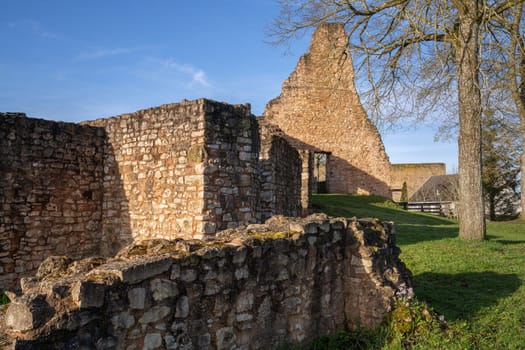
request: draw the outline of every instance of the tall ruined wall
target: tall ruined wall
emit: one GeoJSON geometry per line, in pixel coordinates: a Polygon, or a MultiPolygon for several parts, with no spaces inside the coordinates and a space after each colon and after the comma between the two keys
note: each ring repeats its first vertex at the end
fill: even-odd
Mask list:
{"type": "MultiPolygon", "coordinates": [[[[257,118],[261,137],[261,144],[259,158],[260,190],[258,205],[258,209],[260,216],[259,221],[263,222],[268,218],[276,214],[291,216],[299,216],[303,213],[302,206],[302,181],[303,161],[298,151],[291,146],[285,139],[281,130],[275,126],[269,123],[263,118],[257,118]]],[[[306,202],[307,209],[309,202],[306,202]]]]}
{"type": "Polygon", "coordinates": [[[104,233],[107,242],[113,242],[113,248],[137,239],[186,237],[200,237],[204,234],[214,234],[217,230],[255,221],[256,192],[252,188],[254,184],[257,138],[257,128],[248,106],[235,106],[203,99],[161,106],[107,119],[101,119],[86,123],[106,129],[108,139],[106,153],[106,174],[104,184],[104,233]]]}
{"type": "Polygon", "coordinates": [[[258,181],[259,177],[257,164],[260,140],[258,127],[255,118],[251,113],[249,105],[230,105],[205,100],[205,149],[203,174],[204,192],[204,220],[203,234],[213,234],[220,230],[256,222],[256,205],[259,192],[258,181]]]}
{"type": "Polygon", "coordinates": [[[395,201],[399,201],[401,197],[401,190],[405,181],[407,185],[407,198],[409,198],[420,189],[423,184],[432,176],[439,175],[446,175],[446,167],[445,163],[408,163],[406,164],[392,164],[392,176],[391,187],[393,191],[393,198],[395,201]]]}
{"type": "Polygon", "coordinates": [[[103,189],[103,161],[104,131],[93,127],[28,118],[24,114],[0,113],[0,289],[9,288],[16,288],[18,277],[33,273],[47,255],[66,254],[74,258],[78,258],[98,254],[101,237],[101,224],[103,189]]]}
{"type": "Polygon", "coordinates": [[[301,57],[295,70],[283,84],[280,96],[267,104],[264,115],[283,130],[290,142],[299,149],[307,149],[331,153],[328,159],[327,178],[329,192],[352,193],[369,193],[390,197],[390,164],[380,136],[376,128],[368,118],[359,100],[353,80],[354,73],[348,45],[348,38],[342,24],[328,23],[319,26],[314,32],[308,53],[301,57]]]}
{"type": "Polygon", "coordinates": [[[204,122],[202,105],[182,103],[162,106],[120,116],[86,123],[106,130],[107,141],[105,160],[103,230],[106,243],[111,241],[110,253],[135,239],[141,239],[165,236],[173,239],[177,233],[183,233],[190,237],[198,223],[196,217],[202,216],[203,198],[197,195],[203,191],[202,174],[197,172],[202,166],[202,160],[198,151],[200,145],[204,144],[204,122]],[[192,145],[196,151],[192,154],[192,145]]]}
{"type": "Polygon", "coordinates": [[[127,247],[115,259],[72,262],[62,258],[49,259],[41,268],[40,278],[24,280],[24,294],[14,299],[6,314],[7,329],[16,349],[66,349],[83,348],[116,349],[272,349],[286,342],[306,342],[315,337],[358,326],[374,327],[385,319],[396,290],[410,286],[410,274],[398,259],[399,249],[395,246],[392,224],[331,218],[319,214],[305,219],[272,218],[266,225],[252,225],[243,231],[226,231],[211,241],[152,241],[127,247]]]}

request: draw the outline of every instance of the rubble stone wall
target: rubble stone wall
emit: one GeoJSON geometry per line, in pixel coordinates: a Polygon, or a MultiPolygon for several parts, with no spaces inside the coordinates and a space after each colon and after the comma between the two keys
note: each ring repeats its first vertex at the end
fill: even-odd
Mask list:
{"type": "Polygon", "coordinates": [[[258,160],[260,143],[258,126],[255,117],[251,113],[249,105],[230,105],[222,103],[215,103],[205,100],[205,151],[203,177],[204,200],[203,227],[199,230],[204,234],[213,234],[220,230],[256,222],[257,199],[259,194],[259,185],[258,160]]]}
{"type": "Polygon", "coordinates": [[[125,247],[116,258],[105,261],[86,260],[74,262],[58,257],[46,261],[41,267],[37,278],[25,279],[23,295],[14,299],[6,314],[7,331],[16,349],[60,349],[83,348],[113,349],[270,349],[287,342],[305,343],[315,337],[358,326],[375,327],[385,319],[396,291],[410,286],[410,274],[398,258],[399,251],[394,242],[393,225],[372,220],[332,219],[321,213],[304,219],[292,219],[275,216],[264,225],[252,225],[244,230],[228,230],[207,241],[156,240],[146,241],[125,247]]]}
{"type": "Polygon", "coordinates": [[[268,218],[276,214],[291,216],[299,216],[303,214],[302,206],[305,205],[308,207],[309,203],[303,203],[302,194],[303,179],[302,178],[303,166],[309,166],[309,163],[304,164],[304,161],[298,151],[287,142],[281,130],[275,126],[269,123],[263,118],[257,118],[261,137],[261,146],[259,157],[260,191],[258,205],[258,211],[261,217],[259,221],[263,222],[268,218]]]}
{"type": "Polygon", "coordinates": [[[76,258],[94,255],[112,256],[125,245],[134,241],[157,238],[167,239],[182,238],[189,239],[212,235],[221,230],[254,223],[275,214],[298,215],[300,211],[300,159],[296,151],[273,129],[265,129],[264,159],[260,160],[261,142],[257,119],[251,114],[249,105],[234,105],[202,99],[157,107],[115,117],[77,124],[40,120],[17,114],[1,114],[0,119],[0,245],[0,289],[16,289],[18,277],[34,272],[43,259],[49,255],[66,254],[76,258]],[[262,213],[261,198],[270,198],[262,213]]]}
{"type": "Polygon", "coordinates": [[[24,114],[0,113],[0,288],[15,288],[17,279],[34,271],[48,255],[65,254],[75,258],[98,254],[101,235],[104,172],[103,167],[104,130],[88,126],[28,118],[24,114]]]}
{"type": "Polygon", "coordinates": [[[390,164],[378,130],[368,117],[360,102],[353,80],[354,72],[348,44],[348,37],[345,32],[343,24],[333,23],[324,23],[317,28],[313,35],[308,53],[301,57],[294,71],[283,84],[280,96],[268,103],[264,112],[265,117],[282,129],[290,143],[297,148],[320,152],[329,153],[327,169],[327,190],[332,193],[353,193],[382,195],[390,198],[390,164]]]}
{"type": "Polygon", "coordinates": [[[182,103],[162,106],[106,119],[99,119],[89,123],[107,131],[107,146],[105,154],[104,201],[103,229],[106,241],[115,243],[111,250],[117,249],[135,239],[143,239],[159,237],[164,235],[168,238],[174,238],[176,234],[183,233],[190,238],[203,214],[203,196],[198,194],[203,192],[204,122],[203,105],[182,103]]]}
{"type": "Polygon", "coordinates": [[[185,101],[144,110],[116,117],[88,122],[106,130],[108,139],[106,155],[106,175],[104,185],[104,233],[108,242],[128,243],[132,240],[159,238],[171,239],[176,237],[191,238],[214,233],[218,230],[254,222],[256,196],[254,180],[257,156],[257,128],[249,106],[235,106],[203,99],[195,101],[185,101]],[[122,187],[124,196],[114,191],[122,187]]]}

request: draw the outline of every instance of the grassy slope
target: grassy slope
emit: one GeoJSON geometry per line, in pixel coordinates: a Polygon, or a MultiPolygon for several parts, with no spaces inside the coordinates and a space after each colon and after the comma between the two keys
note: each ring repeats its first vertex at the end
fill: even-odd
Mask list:
{"type": "MultiPolygon", "coordinates": [[[[415,347],[422,349],[525,349],[525,221],[495,222],[488,224],[488,239],[480,243],[458,240],[458,227],[455,221],[418,213],[411,213],[401,210],[394,204],[380,197],[339,195],[316,195],[313,200],[315,209],[336,216],[378,217],[382,220],[396,222],[397,230],[397,242],[402,250],[401,257],[414,274],[415,291],[418,299],[426,302],[438,312],[444,315],[452,331],[445,334],[437,333],[430,333],[421,337],[415,347]]],[[[384,348],[396,347],[391,344],[384,348]]]]}

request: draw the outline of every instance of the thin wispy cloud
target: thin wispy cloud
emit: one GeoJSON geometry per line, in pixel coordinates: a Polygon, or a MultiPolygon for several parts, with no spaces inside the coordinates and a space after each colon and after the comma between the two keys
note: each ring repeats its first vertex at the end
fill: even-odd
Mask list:
{"type": "Polygon", "coordinates": [[[185,74],[191,77],[191,83],[195,83],[207,87],[211,86],[207,79],[206,74],[203,70],[196,68],[189,64],[181,64],[170,58],[171,59],[166,59],[160,62],[166,69],[170,70],[174,70],[181,73],[185,74]]]}
{"type": "Polygon", "coordinates": [[[79,54],[76,58],[80,60],[94,60],[106,58],[116,56],[124,55],[137,52],[141,50],[141,48],[113,48],[109,49],[96,49],[89,51],[84,52],[79,54]]]}
{"type": "Polygon", "coordinates": [[[180,63],[171,58],[164,59],[154,58],[148,58],[148,66],[152,67],[151,71],[148,74],[150,78],[157,79],[171,79],[186,80],[186,88],[199,87],[212,87],[205,71],[190,64],[184,63],[180,63]]]}
{"type": "Polygon", "coordinates": [[[24,20],[19,20],[8,22],[8,27],[12,29],[21,30],[25,30],[29,32],[34,35],[44,38],[49,39],[59,39],[63,37],[61,34],[56,33],[46,30],[43,25],[39,22],[35,20],[31,20],[23,19],[24,20]]]}

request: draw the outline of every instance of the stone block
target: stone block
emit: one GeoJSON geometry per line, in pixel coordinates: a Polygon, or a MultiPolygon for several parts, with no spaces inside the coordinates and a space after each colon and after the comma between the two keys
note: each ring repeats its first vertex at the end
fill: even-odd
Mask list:
{"type": "Polygon", "coordinates": [[[98,308],[103,306],[105,301],[105,292],[106,286],[101,284],[97,284],[92,282],[86,281],[77,281],[71,288],[71,293],[73,301],[77,304],[79,308],[83,309],[88,308],[98,308]]]}
{"type": "Polygon", "coordinates": [[[92,271],[87,275],[95,278],[97,276],[112,275],[120,279],[124,283],[134,284],[155,276],[159,275],[169,270],[173,262],[172,258],[159,256],[161,257],[151,257],[143,259],[130,261],[117,261],[106,264],[92,271]]]}
{"type": "Polygon", "coordinates": [[[46,295],[40,294],[34,294],[30,293],[23,296],[12,301],[7,310],[5,318],[6,326],[17,332],[23,332],[35,329],[43,325],[46,321],[50,319],[55,312],[46,300],[46,295]]]}
{"type": "Polygon", "coordinates": [[[112,324],[115,329],[128,329],[132,327],[135,323],[135,317],[128,312],[126,311],[118,314],[112,317],[111,320],[112,324]]]}
{"type": "Polygon", "coordinates": [[[241,292],[237,297],[237,299],[235,305],[236,312],[239,313],[245,312],[251,310],[254,304],[254,297],[253,293],[244,291],[246,292],[241,292]]]}
{"type": "Polygon", "coordinates": [[[235,333],[233,327],[223,327],[225,328],[221,328],[216,331],[216,338],[217,350],[226,350],[233,349],[236,342],[236,338],[235,333]]]}
{"type": "Polygon", "coordinates": [[[139,323],[144,324],[156,323],[157,322],[162,319],[168,315],[172,312],[171,308],[167,306],[154,306],[146,311],[143,315],[139,320],[139,323]]]}
{"type": "Polygon", "coordinates": [[[144,345],[143,350],[151,350],[160,348],[162,344],[162,337],[160,333],[147,333],[144,339],[144,345]]]}
{"type": "Polygon", "coordinates": [[[144,309],[146,292],[145,288],[133,288],[128,291],[128,297],[129,305],[131,309],[137,309],[141,310],[144,309]]]}
{"type": "Polygon", "coordinates": [[[186,296],[182,296],[177,300],[175,312],[175,317],[178,318],[184,318],[188,317],[189,313],[189,298],[186,296]]]}
{"type": "Polygon", "coordinates": [[[153,299],[156,301],[160,301],[169,298],[174,297],[178,295],[179,291],[177,287],[177,283],[169,280],[163,279],[155,279],[150,282],[150,286],[152,293],[153,299]]]}

